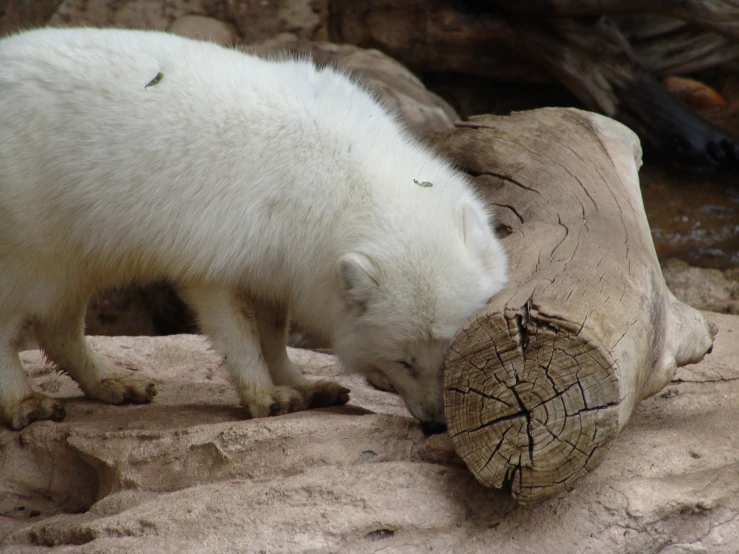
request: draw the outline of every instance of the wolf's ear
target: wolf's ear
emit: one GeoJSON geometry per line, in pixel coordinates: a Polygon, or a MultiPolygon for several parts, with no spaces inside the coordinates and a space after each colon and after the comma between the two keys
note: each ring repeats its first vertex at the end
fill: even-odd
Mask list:
{"type": "Polygon", "coordinates": [[[462,232],[465,245],[473,252],[479,255],[486,249],[491,239],[492,234],[489,226],[477,209],[470,204],[464,203],[461,209],[461,220],[462,232]]]}
{"type": "Polygon", "coordinates": [[[501,289],[507,281],[507,256],[501,244],[497,239],[490,224],[480,210],[469,204],[464,204],[461,209],[462,231],[465,244],[472,254],[482,261],[483,265],[489,274],[495,278],[501,289]]]}
{"type": "Polygon", "coordinates": [[[354,252],[343,255],[338,261],[337,272],[342,294],[346,301],[351,305],[365,307],[374,295],[379,285],[379,271],[373,262],[365,255],[354,252]]]}

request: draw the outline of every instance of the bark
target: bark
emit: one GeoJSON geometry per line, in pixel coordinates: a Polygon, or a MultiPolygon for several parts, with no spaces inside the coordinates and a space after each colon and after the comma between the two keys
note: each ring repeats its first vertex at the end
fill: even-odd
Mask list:
{"type": "Polygon", "coordinates": [[[445,399],[448,424],[455,448],[479,481],[488,486],[509,489],[518,502],[531,502],[570,488],[599,464],[641,399],[660,391],[672,378],[677,366],[698,362],[710,351],[716,331],[699,312],[678,301],[666,287],[655,252],[641,198],[638,179],[641,151],[637,137],[628,128],[602,116],[572,109],[543,109],[504,117],[479,116],[436,138],[437,146],[474,177],[477,186],[493,208],[510,257],[510,284],[476,315],[455,338],[447,357],[445,399]]]}

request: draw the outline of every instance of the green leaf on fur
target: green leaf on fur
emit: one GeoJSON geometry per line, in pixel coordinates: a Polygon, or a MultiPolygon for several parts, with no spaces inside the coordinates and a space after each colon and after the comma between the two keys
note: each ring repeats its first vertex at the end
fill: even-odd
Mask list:
{"type": "Polygon", "coordinates": [[[151,86],[157,85],[162,79],[164,76],[162,72],[158,72],[156,76],[150,81],[145,85],[145,89],[146,89],[151,86]]]}
{"type": "Polygon", "coordinates": [[[420,182],[415,179],[413,179],[413,181],[416,185],[427,188],[427,187],[431,187],[434,185],[430,182],[426,181],[420,182]]]}

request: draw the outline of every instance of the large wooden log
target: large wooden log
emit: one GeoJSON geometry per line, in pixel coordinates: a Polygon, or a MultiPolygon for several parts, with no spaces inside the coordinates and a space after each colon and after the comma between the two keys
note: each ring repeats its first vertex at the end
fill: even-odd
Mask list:
{"type": "Polygon", "coordinates": [[[678,366],[699,361],[711,348],[716,329],[707,323],[700,313],[677,300],[666,287],[655,252],[641,198],[638,177],[642,154],[637,137],[626,127],[606,117],[572,109],[543,109],[506,116],[479,116],[436,138],[437,145],[470,174],[494,210],[510,257],[510,284],[466,324],[453,343],[447,358],[445,400],[448,425],[456,449],[480,482],[488,486],[509,488],[516,499],[527,503],[573,487],[576,481],[597,467],[640,401],[666,386],[678,366]]]}

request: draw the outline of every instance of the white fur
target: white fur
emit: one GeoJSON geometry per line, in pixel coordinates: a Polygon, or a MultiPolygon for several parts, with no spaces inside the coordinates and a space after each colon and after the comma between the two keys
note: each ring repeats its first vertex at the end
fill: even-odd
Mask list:
{"type": "Polygon", "coordinates": [[[212,44],[154,32],[84,29],[42,29],[23,33],[0,40],[0,409],[6,420],[30,392],[15,351],[22,326],[31,319],[45,353],[70,373],[90,396],[106,399],[95,387],[109,375],[103,363],[90,353],[81,337],[83,308],[90,293],[112,286],[166,279],[175,282],[198,314],[202,326],[226,360],[245,404],[255,413],[254,398],[281,388],[306,386],[285,355],[283,316],[289,315],[332,340],[346,366],[359,371],[381,370],[402,394],[412,414],[425,421],[443,421],[441,366],[446,346],[465,320],[505,285],[506,255],[490,229],[490,216],[459,172],[411,138],[374,98],[345,75],[298,60],[264,60],[212,44]],[[161,72],[162,81],[145,89],[145,85],[161,72]],[[398,364],[400,360],[414,365],[410,371],[398,364]]]}

